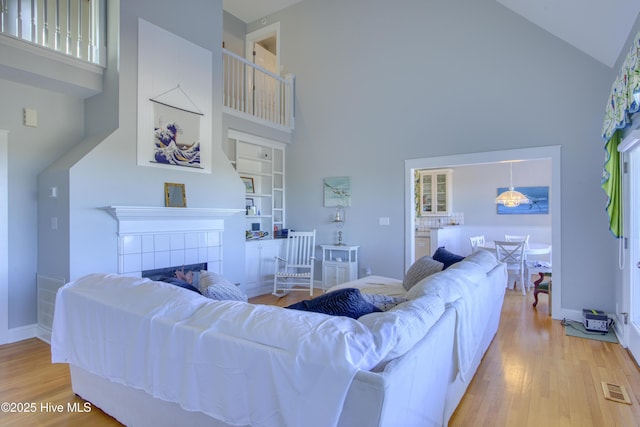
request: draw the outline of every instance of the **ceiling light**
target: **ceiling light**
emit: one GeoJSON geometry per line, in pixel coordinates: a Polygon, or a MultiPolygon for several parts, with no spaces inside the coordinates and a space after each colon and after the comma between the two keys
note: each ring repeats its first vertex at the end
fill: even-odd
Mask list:
{"type": "Polygon", "coordinates": [[[530,202],[527,196],[519,192],[514,190],[513,182],[512,177],[512,167],[513,163],[510,163],[510,185],[507,191],[500,194],[495,200],[496,203],[502,204],[506,207],[516,207],[522,204],[530,202]]]}

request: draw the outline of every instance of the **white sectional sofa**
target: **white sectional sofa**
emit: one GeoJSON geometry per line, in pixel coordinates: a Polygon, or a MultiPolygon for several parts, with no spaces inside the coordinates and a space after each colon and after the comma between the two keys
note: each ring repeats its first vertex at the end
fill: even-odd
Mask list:
{"type": "Polygon", "coordinates": [[[370,313],[357,319],[234,301],[212,301],[192,291],[145,279],[99,274],[86,276],[62,287],[57,296],[52,338],[52,362],[70,363],[73,391],[127,425],[142,426],[204,425],[301,426],[446,426],[496,332],[507,281],[506,268],[487,252],[478,252],[445,270],[427,277],[407,291],[401,291],[402,282],[391,279],[368,277],[349,284],[365,293],[372,290],[394,292],[407,300],[386,311],[370,313]]]}

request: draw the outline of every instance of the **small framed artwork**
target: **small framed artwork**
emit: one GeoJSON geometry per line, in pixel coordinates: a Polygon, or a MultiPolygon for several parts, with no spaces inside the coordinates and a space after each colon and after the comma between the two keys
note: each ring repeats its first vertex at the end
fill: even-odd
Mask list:
{"type": "Polygon", "coordinates": [[[351,206],[351,188],[350,177],[332,177],[323,179],[324,195],[324,207],[351,206]]]}
{"type": "Polygon", "coordinates": [[[165,207],[186,207],[186,200],[185,185],[177,183],[164,183],[165,207]]]}
{"type": "Polygon", "coordinates": [[[249,208],[250,207],[254,207],[254,199],[252,198],[246,198],[245,201],[245,207],[249,208]]]}
{"type": "Polygon", "coordinates": [[[245,186],[246,193],[255,193],[254,180],[252,177],[241,177],[241,179],[245,186]]]}

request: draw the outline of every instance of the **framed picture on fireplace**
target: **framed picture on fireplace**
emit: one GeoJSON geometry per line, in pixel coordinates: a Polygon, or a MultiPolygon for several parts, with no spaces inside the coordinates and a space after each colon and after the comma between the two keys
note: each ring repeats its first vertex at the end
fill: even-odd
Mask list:
{"type": "Polygon", "coordinates": [[[185,185],[177,183],[164,183],[165,207],[186,207],[186,200],[185,185]]]}

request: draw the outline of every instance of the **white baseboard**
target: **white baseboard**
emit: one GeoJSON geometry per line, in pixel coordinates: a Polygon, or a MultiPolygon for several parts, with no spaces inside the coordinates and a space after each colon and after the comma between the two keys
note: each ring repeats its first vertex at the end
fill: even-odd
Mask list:
{"type": "Polygon", "coordinates": [[[37,324],[34,324],[10,329],[8,331],[6,344],[21,341],[27,339],[33,338],[38,336],[38,328],[37,324]]]}

